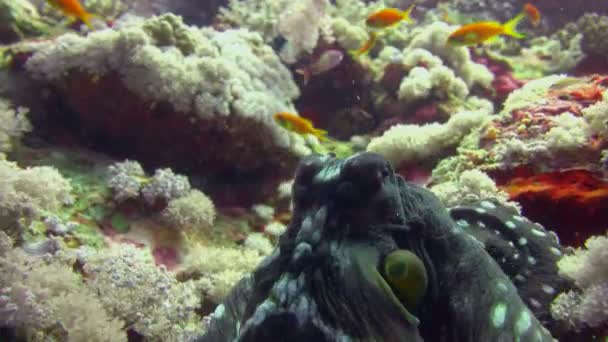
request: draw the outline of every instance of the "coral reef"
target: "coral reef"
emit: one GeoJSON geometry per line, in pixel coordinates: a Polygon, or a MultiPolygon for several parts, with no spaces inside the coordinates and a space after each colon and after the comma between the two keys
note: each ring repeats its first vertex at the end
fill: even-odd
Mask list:
{"type": "Polygon", "coordinates": [[[280,54],[284,62],[291,64],[295,63],[301,53],[306,52],[311,53],[316,46],[323,26],[328,27],[330,24],[326,15],[326,11],[329,6],[329,0],[303,0],[298,2],[293,2],[287,6],[283,12],[279,16],[277,24],[277,30],[286,41],[280,54]]]}
{"type": "Polygon", "coordinates": [[[492,104],[473,95],[475,89],[490,89],[494,76],[483,64],[475,63],[466,47],[446,45],[447,38],[455,27],[442,22],[435,22],[429,25],[415,28],[402,36],[389,36],[387,40],[398,39],[395,43],[386,47],[379,52],[378,58],[372,61],[372,69],[376,80],[382,80],[380,89],[384,95],[377,105],[382,117],[390,116],[410,114],[418,105],[432,103],[438,106],[441,112],[437,119],[449,117],[449,114],[461,110],[471,110],[482,109],[492,111],[492,104]],[[401,50],[394,46],[405,45],[401,50]]]}
{"type": "Polygon", "coordinates": [[[554,36],[562,41],[562,45],[567,46],[569,40],[578,35],[582,35],[581,47],[586,54],[604,56],[608,53],[608,39],[605,34],[606,29],[608,29],[608,16],[603,16],[596,13],[587,13],[579,18],[577,21],[566,24],[562,30],[558,31],[554,36]]]}
{"type": "Polygon", "coordinates": [[[435,123],[421,126],[415,125],[397,125],[392,127],[386,132],[382,136],[372,139],[368,146],[368,151],[376,152],[382,155],[398,168],[402,163],[415,163],[431,159],[436,160],[450,149],[458,145],[461,139],[477,126],[483,125],[484,121],[488,118],[488,113],[481,111],[475,111],[473,112],[460,112],[453,115],[448,122],[443,124],[435,123]]]}
{"type": "Polygon", "coordinates": [[[27,116],[29,111],[27,108],[22,107],[14,108],[8,100],[0,98],[0,122],[2,122],[2,126],[0,128],[0,152],[7,153],[11,151],[15,142],[19,140],[23,135],[23,134],[32,130],[31,124],[27,116]]]}
{"type": "Polygon", "coordinates": [[[484,199],[492,199],[506,206],[519,207],[516,203],[509,201],[509,197],[507,193],[497,187],[495,183],[488,175],[481,171],[476,169],[463,171],[460,175],[458,180],[454,181],[449,181],[438,184],[430,188],[430,189],[441,201],[446,207],[452,207],[462,205],[470,205],[484,199]]]}
{"type": "Polygon", "coordinates": [[[507,35],[473,46],[458,46],[447,39],[458,25],[485,20],[504,22],[521,11],[525,1],[399,0],[206,0],[78,0],[95,18],[92,28],[49,5],[48,0],[0,0],[2,54],[0,62],[0,337],[12,341],[306,341],[589,340],[608,337],[605,267],[608,219],[608,82],[602,6],[538,0],[541,21],[523,20],[517,30],[526,34],[519,40],[507,35]],[[411,21],[399,20],[393,27],[371,28],[366,18],[387,6],[403,10],[414,4],[411,21]],[[301,116],[329,134],[323,139],[292,133],[293,127],[274,121],[279,111],[301,116]],[[574,22],[584,8],[595,10],[574,22]],[[558,31],[561,17],[572,21],[558,31]]]}
{"type": "Polygon", "coordinates": [[[180,230],[193,229],[208,229],[213,226],[216,215],[215,208],[212,201],[203,193],[197,190],[193,190],[181,197],[169,201],[166,209],[164,209],[162,215],[172,224],[180,228],[180,230]]]}
{"type": "Polygon", "coordinates": [[[127,341],[126,333],[123,329],[123,322],[118,318],[110,316],[101,303],[99,298],[93,290],[82,285],[82,277],[74,272],[68,262],[59,256],[42,257],[29,255],[19,248],[12,249],[12,241],[4,232],[0,232],[0,266],[2,273],[0,280],[0,291],[2,295],[0,302],[1,309],[0,322],[4,326],[17,328],[19,335],[30,340],[42,340],[46,337],[77,341],[86,339],[94,341],[127,341]]]}
{"type": "Polygon", "coordinates": [[[258,249],[242,248],[235,248],[208,246],[195,246],[190,247],[192,248],[185,258],[183,265],[178,276],[181,279],[191,279],[198,291],[203,294],[205,300],[217,305],[224,299],[231,289],[240,279],[244,277],[258,265],[263,256],[258,249]]]}
{"type": "MultiPolygon", "coordinates": [[[[83,271],[87,278],[87,286],[100,295],[99,299],[107,311],[114,317],[118,317],[123,320],[128,327],[141,336],[151,339],[179,341],[190,319],[196,316],[195,312],[200,300],[195,292],[195,287],[190,283],[178,283],[174,275],[162,267],[155,267],[152,256],[143,250],[127,244],[108,249],[101,253],[88,253],[84,251],[78,255],[78,261],[83,264],[83,271]]],[[[193,324],[199,319],[194,318],[193,324]]]]}
{"type": "Polygon", "coordinates": [[[2,0],[0,3],[0,42],[5,43],[10,43],[18,41],[25,38],[40,36],[51,31],[51,26],[43,20],[36,8],[28,0],[2,0]]]}
{"type": "Polygon", "coordinates": [[[487,173],[501,189],[509,193],[511,199],[519,202],[525,215],[557,231],[567,245],[578,245],[605,225],[605,218],[596,214],[604,212],[602,195],[589,208],[589,203],[576,199],[593,197],[589,184],[599,184],[603,182],[597,176],[585,177],[569,177],[568,189],[574,192],[566,200],[559,195],[566,175],[559,172],[565,169],[577,169],[593,173],[601,170],[601,160],[605,146],[605,76],[598,75],[580,78],[555,75],[528,82],[524,87],[511,93],[505,102],[502,111],[486,124],[463,139],[456,156],[442,160],[432,173],[433,184],[456,181],[464,170],[476,168],[487,173]],[[557,209],[549,213],[547,207],[557,209]],[[577,217],[576,222],[567,217],[577,217]],[[557,183],[549,179],[560,179],[557,183]]]}
{"type": "Polygon", "coordinates": [[[176,170],[187,169],[215,180],[209,183],[221,187],[231,175],[246,175],[258,181],[250,187],[258,189],[253,194],[264,195],[265,183],[275,181],[289,170],[298,155],[309,153],[302,140],[277,127],[271,117],[275,112],[292,110],[291,102],[299,93],[289,74],[270,47],[264,44],[259,35],[242,30],[229,30],[222,32],[185,26],[179,17],[169,14],[142,21],[117,22],[112,30],[99,30],[84,37],[68,34],[35,45],[26,65],[27,72],[51,88],[56,96],[51,98],[62,106],[64,119],[79,123],[83,139],[97,149],[112,152],[156,166],[169,165],[176,170]],[[120,58],[115,51],[131,51],[120,58]]]}
{"type": "Polygon", "coordinates": [[[577,331],[591,331],[597,334],[605,334],[608,327],[608,271],[607,254],[608,238],[604,235],[589,238],[585,243],[585,249],[577,249],[573,254],[564,256],[558,263],[560,274],[566,276],[575,282],[577,289],[562,293],[556,298],[551,307],[553,317],[565,323],[569,329],[577,331]]]}
{"type": "Polygon", "coordinates": [[[484,49],[484,53],[492,59],[497,61],[501,61],[508,64],[512,70],[515,78],[528,80],[559,73],[565,73],[574,70],[584,58],[586,54],[582,49],[581,43],[583,38],[582,34],[578,33],[570,36],[565,39],[558,39],[554,37],[541,36],[530,39],[525,46],[520,47],[515,54],[511,51],[509,46],[503,43],[488,47],[484,49]]]}
{"type": "Polygon", "coordinates": [[[21,218],[28,221],[40,216],[46,211],[58,210],[62,206],[71,204],[73,199],[70,193],[72,189],[70,182],[63,177],[55,168],[44,166],[22,169],[14,163],[4,160],[0,160],[0,227],[5,231],[12,232],[11,237],[21,241],[27,222],[20,222],[21,218]]]}

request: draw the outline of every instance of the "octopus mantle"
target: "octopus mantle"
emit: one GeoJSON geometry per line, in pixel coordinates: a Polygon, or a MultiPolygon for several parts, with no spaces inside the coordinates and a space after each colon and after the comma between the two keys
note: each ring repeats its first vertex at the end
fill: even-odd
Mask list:
{"type": "Polygon", "coordinates": [[[548,312],[550,303],[557,294],[572,285],[557,275],[556,260],[564,253],[554,234],[518,215],[516,211],[491,201],[484,201],[470,206],[447,209],[426,189],[408,183],[395,174],[389,163],[378,154],[364,153],[342,160],[327,156],[309,156],[298,166],[293,187],[293,219],[275,251],[249,276],[241,280],[226,299],[214,312],[206,334],[197,341],[316,341],[552,341],[553,323],[548,312]]]}

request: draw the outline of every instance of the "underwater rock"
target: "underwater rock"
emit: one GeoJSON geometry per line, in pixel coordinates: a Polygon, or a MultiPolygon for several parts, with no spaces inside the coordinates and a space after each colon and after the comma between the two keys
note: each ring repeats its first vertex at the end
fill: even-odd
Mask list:
{"type": "Polygon", "coordinates": [[[242,279],[213,314],[206,334],[197,341],[335,341],[469,341],[554,340],[540,320],[551,326],[548,304],[554,292],[569,289],[570,283],[558,275],[555,261],[563,252],[556,239],[547,231],[495,202],[483,201],[471,206],[455,208],[448,212],[429,191],[404,181],[379,154],[362,153],[343,160],[316,155],[306,157],[297,168],[293,189],[293,216],[286,233],[281,236],[278,247],[252,274],[242,279]]]}
{"type": "Polygon", "coordinates": [[[281,178],[291,173],[299,155],[309,153],[301,139],[277,126],[272,119],[274,112],[293,111],[292,100],[300,93],[288,71],[271,48],[263,43],[259,35],[245,30],[230,30],[219,32],[208,28],[200,29],[184,25],[181,18],[168,14],[144,20],[133,20],[114,24],[114,28],[92,32],[85,37],[71,33],[33,45],[25,66],[26,71],[48,90],[46,120],[33,120],[35,125],[52,138],[72,134],[82,144],[115,157],[135,159],[150,168],[169,167],[181,173],[200,176],[206,180],[209,194],[222,193],[226,186],[238,184],[241,195],[225,198],[228,203],[244,204],[260,200],[276,187],[281,178]]]}

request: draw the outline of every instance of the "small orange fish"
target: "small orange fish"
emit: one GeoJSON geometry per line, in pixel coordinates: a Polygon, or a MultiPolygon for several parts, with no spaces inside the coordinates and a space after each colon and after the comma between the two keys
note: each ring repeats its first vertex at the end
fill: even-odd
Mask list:
{"type": "Polygon", "coordinates": [[[314,127],[311,121],[294,114],[285,112],[281,112],[274,114],[274,118],[277,123],[284,128],[293,132],[303,135],[307,134],[311,134],[317,137],[321,141],[327,141],[327,131],[320,129],[314,127]]]}
{"type": "Polygon", "coordinates": [[[462,26],[448,36],[448,43],[452,45],[463,46],[468,46],[480,44],[495,38],[499,35],[508,35],[520,39],[526,37],[521,33],[516,31],[516,27],[519,23],[526,15],[525,13],[521,13],[516,16],[504,24],[504,25],[498,22],[478,22],[469,24],[462,26]]]}
{"type": "Polygon", "coordinates": [[[376,32],[370,32],[370,35],[367,41],[363,43],[363,45],[359,48],[355,50],[349,50],[349,54],[354,58],[356,58],[362,55],[367,53],[373,48],[376,43],[377,39],[377,35],[378,36],[376,32]]]}
{"type": "Polygon", "coordinates": [[[80,20],[84,23],[91,29],[93,28],[91,21],[95,15],[88,12],[83,7],[78,0],[47,0],[50,4],[60,10],[65,15],[69,17],[76,18],[80,20]]]}
{"type": "Polygon", "coordinates": [[[533,25],[533,26],[537,26],[540,23],[541,17],[540,11],[533,5],[527,2],[524,6],[524,11],[529,19],[533,25]]]}
{"type": "Polygon", "coordinates": [[[376,12],[372,13],[366,20],[366,25],[373,28],[381,28],[379,29],[388,28],[399,24],[402,20],[410,23],[414,23],[414,20],[410,16],[411,12],[416,4],[412,4],[405,11],[395,8],[385,8],[376,12]]]}

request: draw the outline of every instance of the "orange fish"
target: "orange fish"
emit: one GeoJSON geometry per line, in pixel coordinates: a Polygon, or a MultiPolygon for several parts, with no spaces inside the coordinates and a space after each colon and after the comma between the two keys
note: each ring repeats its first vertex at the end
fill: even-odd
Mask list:
{"type": "Polygon", "coordinates": [[[541,17],[540,11],[533,5],[527,2],[524,6],[524,11],[529,19],[533,25],[533,26],[537,26],[540,23],[541,17]]]}
{"type": "Polygon", "coordinates": [[[478,22],[469,24],[462,26],[448,36],[448,43],[452,45],[463,46],[468,46],[480,44],[495,38],[499,35],[508,35],[520,39],[526,37],[521,33],[516,31],[516,27],[519,23],[526,15],[525,13],[521,13],[516,16],[504,24],[504,25],[498,22],[478,22]]]}
{"type": "Polygon", "coordinates": [[[395,8],[385,8],[376,12],[372,13],[366,20],[366,25],[373,28],[381,28],[379,29],[388,28],[399,24],[402,20],[413,24],[414,20],[410,16],[411,12],[415,5],[413,4],[408,7],[405,11],[395,8]]]}
{"type": "Polygon", "coordinates": [[[78,0],[47,0],[50,4],[60,10],[65,15],[72,18],[76,18],[80,20],[84,23],[91,29],[93,28],[91,21],[95,15],[88,12],[83,7],[78,0]]]}
{"type": "Polygon", "coordinates": [[[370,35],[367,41],[363,43],[361,47],[356,50],[349,50],[349,54],[354,58],[356,58],[362,55],[367,53],[373,48],[376,43],[377,39],[377,33],[373,32],[370,32],[370,35]]]}
{"type": "Polygon", "coordinates": [[[303,135],[307,134],[311,134],[317,137],[321,141],[327,141],[327,131],[320,129],[314,127],[311,121],[294,114],[285,112],[281,112],[274,114],[274,118],[277,123],[284,128],[293,132],[303,135]]]}

